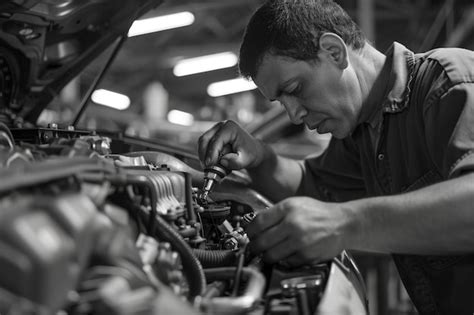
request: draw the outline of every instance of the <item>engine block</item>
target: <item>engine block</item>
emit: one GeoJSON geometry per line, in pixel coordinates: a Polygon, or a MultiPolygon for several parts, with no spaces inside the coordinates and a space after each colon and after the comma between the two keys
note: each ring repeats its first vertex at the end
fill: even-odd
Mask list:
{"type": "Polygon", "coordinates": [[[247,249],[248,239],[244,228],[258,213],[272,206],[271,202],[248,187],[245,176],[229,176],[210,195],[209,202],[202,203],[198,197],[203,177],[202,171],[194,169],[176,157],[157,151],[141,151],[111,154],[110,139],[85,133],[59,133],[45,140],[24,142],[14,138],[8,127],[0,130],[0,282],[0,314],[299,314],[315,314],[328,305],[332,278],[336,267],[352,296],[348,314],[365,314],[367,309],[362,282],[350,258],[344,253],[334,261],[292,269],[279,265],[267,265],[257,256],[252,256],[247,249]]]}

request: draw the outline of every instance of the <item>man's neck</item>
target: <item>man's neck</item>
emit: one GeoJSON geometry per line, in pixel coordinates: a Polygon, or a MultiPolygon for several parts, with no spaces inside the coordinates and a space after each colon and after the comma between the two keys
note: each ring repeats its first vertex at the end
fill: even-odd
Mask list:
{"type": "Polygon", "coordinates": [[[361,51],[351,51],[351,60],[356,70],[356,74],[358,78],[363,98],[363,102],[361,112],[359,116],[358,123],[366,122],[373,114],[383,97],[388,81],[383,78],[382,71],[386,65],[385,66],[386,56],[369,44],[367,43],[361,51]]]}

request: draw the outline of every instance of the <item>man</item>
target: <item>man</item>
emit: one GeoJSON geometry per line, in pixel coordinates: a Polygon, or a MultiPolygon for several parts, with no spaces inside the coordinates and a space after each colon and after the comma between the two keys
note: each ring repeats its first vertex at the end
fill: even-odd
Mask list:
{"type": "Polygon", "coordinates": [[[275,154],[269,146],[253,138],[232,121],[219,123],[201,136],[199,143],[199,155],[205,166],[219,163],[231,169],[247,168],[256,188],[277,202],[273,208],[259,214],[248,228],[252,249],[270,262],[284,261],[293,266],[332,258],[344,249],[352,249],[392,254],[407,289],[420,314],[474,314],[474,104],[474,53],[463,49],[439,49],[416,55],[397,42],[384,55],[367,43],[358,27],[339,6],[330,0],[270,0],[263,4],[249,22],[241,45],[239,66],[242,76],[252,78],[266,99],[280,101],[295,124],[304,123],[310,128],[333,136],[328,148],[322,156],[301,161],[289,160],[275,154]],[[233,148],[218,161],[225,146],[233,148]]]}

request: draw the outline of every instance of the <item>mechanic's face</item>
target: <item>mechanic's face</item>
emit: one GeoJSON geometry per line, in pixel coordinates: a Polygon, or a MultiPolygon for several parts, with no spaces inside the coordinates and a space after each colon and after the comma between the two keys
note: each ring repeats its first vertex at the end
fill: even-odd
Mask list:
{"type": "Polygon", "coordinates": [[[333,60],[330,54],[320,53],[318,61],[304,61],[276,55],[266,54],[255,78],[255,83],[266,98],[279,101],[285,108],[292,122],[296,124],[304,123],[311,129],[317,129],[318,133],[330,133],[337,138],[343,138],[351,134],[356,126],[362,103],[362,98],[357,78],[353,69],[348,63],[342,66],[333,60]]]}

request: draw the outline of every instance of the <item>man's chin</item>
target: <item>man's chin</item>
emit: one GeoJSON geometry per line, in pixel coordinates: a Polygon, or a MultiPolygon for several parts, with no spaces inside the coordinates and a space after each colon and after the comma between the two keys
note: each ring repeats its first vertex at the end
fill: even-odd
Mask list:
{"type": "Polygon", "coordinates": [[[331,134],[332,136],[333,132],[331,131],[320,130],[315,128],[314,128],[318,134],[322,135],[325,134],[331,134]]]}
{"type": "Polygon", "coordinates": [[[334,130],[329,132],[334,138],[339,139],[343,139],[351,135],[351,132],[346,132],[339,130],[334,130]]]}

